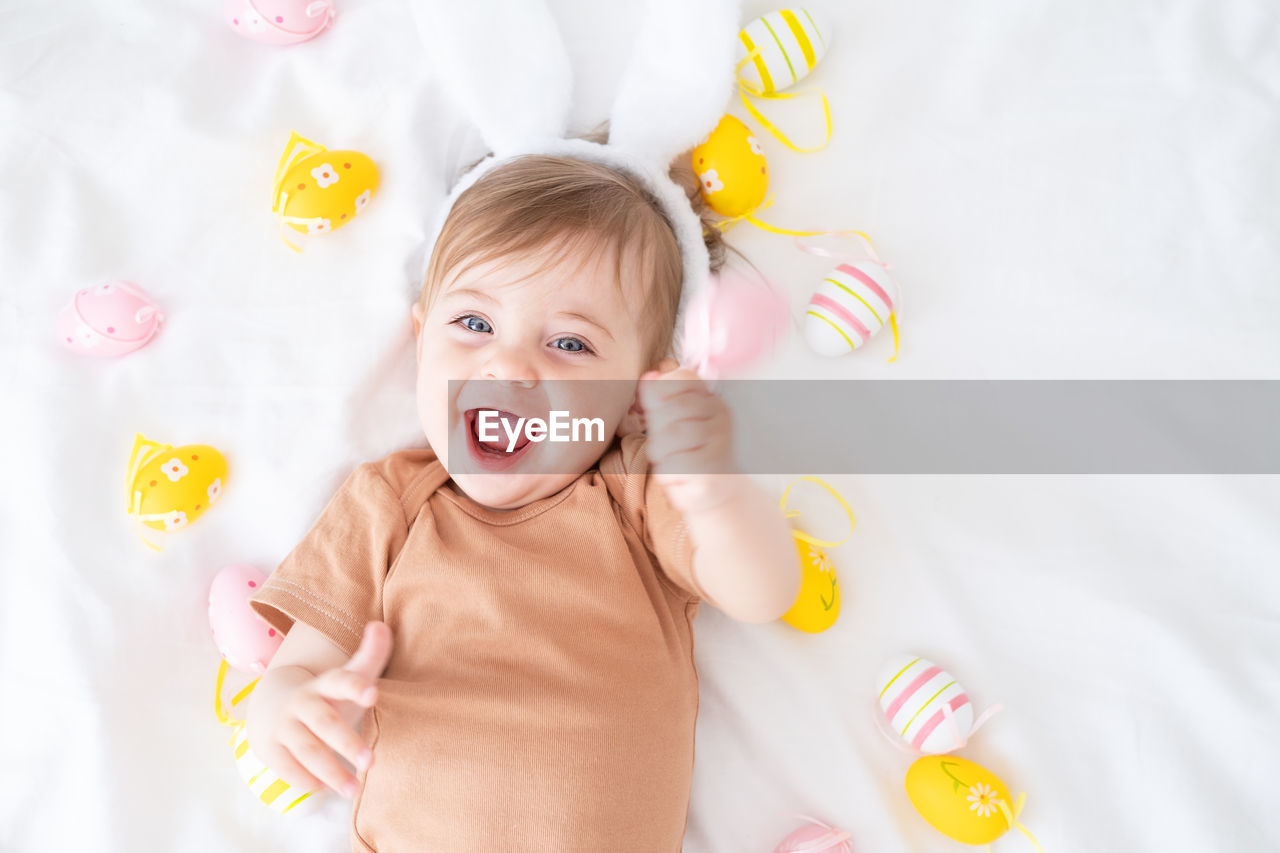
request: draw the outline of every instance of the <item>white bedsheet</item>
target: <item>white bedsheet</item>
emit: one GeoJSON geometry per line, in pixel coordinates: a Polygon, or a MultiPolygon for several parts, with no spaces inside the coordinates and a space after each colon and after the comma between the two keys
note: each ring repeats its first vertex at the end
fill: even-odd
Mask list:
{"type": "MultiPolygon", "coordinates": [[[[3,0],[0,16],[0,692],[0,851],[340,851],[348,848],[344,803],[292,822],[259,808],[241,784],[211,705],[217,655],[204,620],[207,585],[221,566],[246,561],[268,570],[291,548],[353,465],[417,441],[408,312],[415,249],[453,166],[477,144],[433,86],[403,0],[342,0],[334,28],[311,43],[279,49],[239,39],[220,22],[220,0],[3,0]],[[381,166],[383,185],[362,220],[295,255],[279,242],[267,204],[273,170],[291,129],[331,147],[364,150],[381,166]],[[155,555],[140,545],[122,506],[124,466],[136,430],[171,444],[213,443],[232,464],[224,502],[155,555]],[[169,319],[153,344],[120,360],[96,363],[57,349],[50,325],[75,289],[114,278],[132,279],[159,298],[169,319]]],[[[913,812],[901,787],[908,761],[878,736],[869,711],[876,669],[901,650],[927,655],[956,674],[979,703],[1007,706],[964,752],[1030,795],[1022,818],[1048,851],[1275,850],[1276,713],[1280,712],[1280,480],[1273,477],[943,477],[831,476],[858,514],[858,532],[834,553],[846,599],[839,623],[815,638],[781,625],[740,626],[706,607],[696,623],[702,698],[688,842],[689,853],[769,851],[805,812],[850,830],[857,851],[957,851],[913,812]]],[[[829,94],[837,130],[825,152],[795,156],[763,135],[777,200],[765,217],[782,225],[860,228],[872,234],[905,290],[902,359],[889,366],[887,338],[844,360],[818,361],[797,336],[763,375],[783,377],[950,378],[1280,378],[1280,7],[1270,0],[878,3],[812,0],[834,24],[833,49],[811,80],[829,94]]],[[[602,118],[625,55],[633,4],[556,3],[580,75],[579,126],[602,118]]],[[[731,240],[789,290],[797,318],[825,266],[777,237],[738,227],[731,240]]],[[[839,513],[810,495],[810,519],[835,525],[839,513]]],[[[786,104],[770,108],[794,127],[812,114],[786,104]]],[[[997,850],[1031,849],[1014,833],[997,850]]],[[[743,21],[772,7],[751,0],[743,21]]]]}

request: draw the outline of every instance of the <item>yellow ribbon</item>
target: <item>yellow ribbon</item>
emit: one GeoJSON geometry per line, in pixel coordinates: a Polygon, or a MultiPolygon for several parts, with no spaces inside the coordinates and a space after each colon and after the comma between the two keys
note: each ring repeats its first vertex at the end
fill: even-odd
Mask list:
{"type": "Polygon", "coordinates": [[[741,222],[745,221],[765,231],[781,235],[794,236],[818,236],[841,235],[852,233],[862,235],[870,244],[870,240],[862,231],[842,230],[796,230],[784,228],[767,223],[754,216],[756,212],[768,209],[773,203],[774,195],[770,194],[761,204],[746,213],[724,219],[712,226],[722,232],[726,232],[741,222]]]}
{"type": "Polygon", "coordinates": [[[760,55],[760,50],[756,48],[749,52],[736,66],[735,73],[740,90],[740,98],[747,111],[768,131],[779,141],[790,149],[798,153],[811,153],[822,149],[828,144],[832,135],[832,122],[828,98],[820,91],[804,91],[783,93],[777,92],[766,92],[742,76],[742,70],[746,64],[760,55]],[[815,94],[821,98],[825,122],[825,137],[821,144],[813,147],[802,148],[796,145],[780,130],[772,123],[750,102],[748,95],[763,99],[776,100],[787,99],[815,94]]]}
{"type": "Polygon", "coordinates": [[[126,486],[128,514],[136,518],[139,526],[137,532],[140,539],[151,550],[159,552],[163,550],[162,547],[150,541],[144,533],[145,526],[144,521],[153,519],[153,516],[143,516],[141,512],[141,492],[134,488],[137,476],[141,469],[161,455],[173,449],[171,445],[152,442],[140,433],[136,433],[134,445],[130,457],[126,486]]]}
{"type": "Polygon", "coordinates": [[[302,248],[291,241],[286,234],[288,227],[287,222],[296,220],[296,217],[285,217],[283,212],[288,200],[288,193],[282,191],[282,183],[286,172],[295,162],[309,155],[327,150],[325,147],[303,137],[292,131],[291,136],[278,163],[272,186],[272,211],[276,213],[281,238],[289,248],[301,254],[302,248]]]}
{"type": "Polygon", "coordinates": [[[787,510],[786,505],[788,496],[793,488],[802,481],[809,481],[817,484],[826,490],[839,504],[844,510],[849,520],[850,526],[849,532],[841,539],[837,541],[823,540],[797,530],[792,531],[794,538],[818,547],[836,547],[847,541],[851,536],[855,526],[855,518],[850,506],[836,490],[824,481],[816,477],[806,475],[798,478],[786,487],[780,499],[780,507],[783,511],[786,518],[794,518],[800,515],[799,510],[787,510]]]}
{"type": "Polygon", "coordinates": [[[297,231],[287,224],[289,218],[284,217],[283,210],[288,197],[287,193],[281,192],[280,196],[281,200],[276,213],[279,231],[279,235],[284,243],[292,250],[297,253],[301,253],[303,250],[301,246],[296,244],[289,239],[288,232],[292,230],[297,231]]]}
{"type": "MultiPolygon", "coordinates": [[[[222,695],[225,678],[229,667],[227,662],[224,658],[220,663],[217,673],[215,685],[215,699],[214,710],[218,721],[222,724],[233,728],[232,743],[239,731],[247,722],[242,719],[232,717],[228,709],[222,704],[222,695]]],[[[232,697],[230,704],[232,708],[241,702],[253,691],[260,679],[255,678],[232,697]]]]}
{"type": "MultiPolygon", "coordinates": [[[[1022,824],[1018,822],[1017,817],[1021,811],[1025,801],[1026,794],[1024,792],[1019,794],[1012,811],[1002,798],[993,800],[994,804],[1000,808],[1010,828],[1016,828],[1025,835],[1038,853],[1044,853],[1044,849],[1032,833],[1022,824]]],[[[985,849],[991,850],[988,844],[985,849]]]]}

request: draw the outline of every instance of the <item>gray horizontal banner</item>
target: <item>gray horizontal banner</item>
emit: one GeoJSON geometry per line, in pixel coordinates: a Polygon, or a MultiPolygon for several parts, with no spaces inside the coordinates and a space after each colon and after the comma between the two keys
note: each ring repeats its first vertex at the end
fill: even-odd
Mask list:
{"type": "MultiPolygon", "coordinates": [[[[846,380],[742,380],[717,382],[714,388],[731,409],[736,461],[746,474],[886,474],[1253,475],[1280,474],[1280,381],[1255,380],[1087,381],[1056,380],[878,381],[846,380]]],[[[556,400],[573,400],[579,410],[592,409],[596,399],[615,412],[622,386],[612,382],[561,381],[520,388],[524,403],[539,398],[542,412],[554,409],[556,400]]],[[[519,468],[530,472],[537,448],[519,468]]],[[[558,463],[547,458],[539,470],[553,470],[558,463]]],[[[571,418],[599,413],[573,410],[571,418]]],[[[692,461],[685,473],[697,472],[692,461]]],[[[514,399],[504,390],[499,399],[514,399]]]]}

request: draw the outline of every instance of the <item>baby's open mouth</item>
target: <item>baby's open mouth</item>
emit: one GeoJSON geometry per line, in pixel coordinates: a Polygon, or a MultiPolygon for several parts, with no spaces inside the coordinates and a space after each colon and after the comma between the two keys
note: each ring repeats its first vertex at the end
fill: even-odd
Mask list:
{"type": "Polygon", "coordinates": [[[524,454],[531,441],[523,428],[526,418],[511,412],[488,408],[475,408],[464,411],[468,436],[468,445],[473,457],[487,468],[506,467],[524,454]],[[485,413],[482,424],[481,413],[485,413]],[[480,432],[484,427],[483,438],[480,432]]]}

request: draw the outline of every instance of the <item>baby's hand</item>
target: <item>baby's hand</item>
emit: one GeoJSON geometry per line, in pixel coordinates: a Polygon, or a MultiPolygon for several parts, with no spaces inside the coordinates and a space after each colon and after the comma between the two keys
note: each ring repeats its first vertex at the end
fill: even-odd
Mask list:
{"type": "Polygon", "coordinates": [[[327,786],[350,798],[359,787],[356,778],[339,762],[339,755],[361,772],[372,763],[372,756],[354,726],[377,700],[376,681],[386,667],[392,648],[391,630],[382,622],[371,622],[365,628],[360,646],[345,664],[314,677],[300,667],[287,667],[279,671],[268,671],[256,694],[247,734],[253,749],[272,771],[290,785],[311,791],[327,786]],[[291,683],[284,680],[295,676],[294,670],[301,670],[302,676],[291,683]],[[275,674],[278,683],[268,686],[265,682],[275,674]]]}
{"type": "Polygon", "coordinates": [[[648,435],[648,455],[654,472],[673,504],[684,513],[699,512],[717,506],[731,495],[736,471],[732,459],[732,431],[728,407],[692,369],[679,368],[665,373],[651,371],[640,377],[639,393],[648,435]]]}

